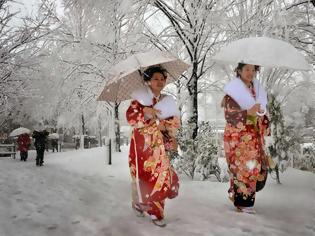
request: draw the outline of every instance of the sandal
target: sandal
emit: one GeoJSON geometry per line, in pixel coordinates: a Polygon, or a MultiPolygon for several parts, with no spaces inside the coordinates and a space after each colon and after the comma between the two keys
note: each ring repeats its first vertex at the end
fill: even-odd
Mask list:
{"type": "Polygon", "coordinates": [[[165,227],[167,225],[165,221],[163,220],[165,219],[159,219],[154,215],[150,215],[151,219],[153,224],[160,227],[165,227]]]}
{"type": "Polygon", "coordinates": [[[166,227],[167,224],[166,223],[164,220],[165,219],[159,219],[161,220],[157,219],[152,219],[152,223],[157,226],[162,227],[166,227]]]}
{"type": "Polygon", "coordinates": [[[145,216],[144,212],[138,204],[132,204],[132,208],[134,211],[137,217],[144,217],[145,216]]]}

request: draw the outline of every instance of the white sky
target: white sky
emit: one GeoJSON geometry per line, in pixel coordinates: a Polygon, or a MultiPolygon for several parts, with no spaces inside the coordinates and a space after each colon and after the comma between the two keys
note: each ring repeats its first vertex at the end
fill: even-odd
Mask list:
{"type": "MultiPolygon", "coordinates": [[[[40,0],[18,0],[16,1],[20,3],[13,3],[11,8],[12,12],[20,11],[18,12],[20,12],[19,16],[21,17],[29,15],[35,15],[37,11],[40,0]]],[[[63,10],[61,6],[61,0],[55,0],[55,1],[57,5],[57,12],[58,14],[62,14],[63,10]]]]}
{"type": "Polygon", "coordinates": [[[18,0],[19,3],[13,3],[12,6],[12,11],[20,11],[21,16],[30,15],[28,14],[33,14],[37,11],[38,3],[39,5],[39,0],[18,0]]]}

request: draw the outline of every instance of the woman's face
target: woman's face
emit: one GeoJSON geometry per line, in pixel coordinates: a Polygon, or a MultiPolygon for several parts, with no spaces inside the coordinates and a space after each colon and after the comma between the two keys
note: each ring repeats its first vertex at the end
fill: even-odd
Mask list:
{"type": "Polygon", "coordinates": [[[254,78],[256,75],[255,65],[251,65],[247,64],[248,65],[245,65],[242,69],[238,70],[238,72],[242,80],[244,80],[246,82],[251,82],[254,78]]]}
{"type": "Polygon", "coordinates": [[[151,79],[150,82],[150,86],[153,91],[158,92],[159,92],[165,87],[166,83],[166,78],[164,78],[164,75],[158,72],[157,72],[153,74],[151,79]]]}

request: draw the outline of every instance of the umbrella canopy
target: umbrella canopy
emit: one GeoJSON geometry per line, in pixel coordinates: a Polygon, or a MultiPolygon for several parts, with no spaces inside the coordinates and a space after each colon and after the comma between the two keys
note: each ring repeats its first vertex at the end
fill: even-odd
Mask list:
{"type": "Polygon", "coordinates": [[[9,135],[11,137],[18,136],[25,133],[28,134],[29,134],[32,132],[28,129],[23,127],[19,127],[19,128],[13,130],[9,135]]]}
{"type": "Polygon", "coordinates": [[[134,91],[144,86],[144,82],[142,76],[143,71],[147,68],[154,65],[158,65],[164,68],[168,72],[168,76],[167,83],[170,83],[178,79],[180,76],[189,66],[188,64],[170,54],[170,53],[163,51],[152,51],[148,52],[135,54],[122,61],[114,66],[110,69],[109,73],[111,77],[107,82],[101,94],[98,99],[100,101],[106,101],[117,102],[130,99],[130,94],[134,91]]]}
{"type": "Polygon", "coordinates": [[[57,133],[52,133],[48,135],[48,138],[51,139],[59,139],[59,134],[57,133]]]}
{"type": "Polygon", "coordinates": [[[272,67],[289,69],[298,70],[309,70],[310,66],[309,65],[302,54],[295,48],[290,44],[286,42],[276,39],[265,37],[252,37],[248,38],[245,38],[232,42],[228,45],[224,47],[212,58],[216,61],[226,63],[242,63],[262,66],[267,67],[272,67]]]}

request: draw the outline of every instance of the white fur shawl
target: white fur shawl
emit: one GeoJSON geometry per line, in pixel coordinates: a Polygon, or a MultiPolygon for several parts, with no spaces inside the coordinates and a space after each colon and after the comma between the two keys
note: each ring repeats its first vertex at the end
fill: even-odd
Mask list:
{"type": "Polygon", "coordinates": [[[235,77],[235,78],[230,81],[224,88],[224,92],[235,100],[238,104],[243,110],[246,110],[250,108],[257,103],[261,103],[261,109],[265,111],[266,111],[267,103],[268,103],[267,98],[267,94],[265,90],[256,78],[255,80],[254,78],[253,83],[256,94],[256,102],[253,96],[251,94],[249,90],[241,79],[235,77]]]}
{"type": "Polygon", "coordinates": [[[142,87],[138,89],[131,93],[131,97],[132,99],[137,101],[144,106],[149,106],[153,105],[153,100],[154,96],[150,88],[146,86],[147,87],[142,87]]]}
{"type": "MultiPolygon", "coordinates": [[[[165,95],[159,102],[154,105],[154,108],[160,110],[162,114],[158,115],[159,120],[160,119],[165,119],[170,117],[175,116],[179,117],[180,112],[179,111],[175,100],[172,96],[168,95],[165,95]]],[[[144,87],[134,91],[131,95],[132,99],[136,100],[141,104],[144,106],[152,106],[153,104],[153,100],[154,96],[150,88],[148,87],[144,87]]]]}

